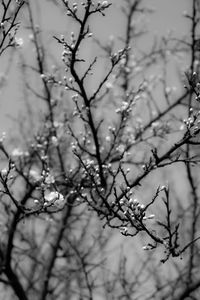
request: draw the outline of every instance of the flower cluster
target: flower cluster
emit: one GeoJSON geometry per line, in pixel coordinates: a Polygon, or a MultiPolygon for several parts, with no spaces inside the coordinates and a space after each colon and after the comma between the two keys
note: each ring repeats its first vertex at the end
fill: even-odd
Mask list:
{"type": "Polygon", "coordinates": [[[22,47],[24,43],[24,42],[23,38],[21,38],[15,37],[15,46],[18,47],[22,47]]]}
{"type": "Polygon", "coordinates": [[[4,179],[8,174],[8,170],[5,168],[1,170],[1,175],[4,179]]]}
{"type": "Polygon", "coordinates": [[[8,180],[10,180],[14,179],[14,175],[13,171],[15,171],[15,165],[11,160],[8,165],[8,166],[5,167],[0,170],[0,181],[6,183],[7,183],[8,180]]]}
{"type": "Polygon", "coordinates": [[[113,66],[114,66],[124,58],[125,58],[126,54],[126,53],[129,49],[129,48],[127,49],[122,49],[118,50],[118,52],[112,54],[111,57],[111,61],[113,66]]]}
{"type": "Polygon", "coordinates": [[[94,160],[89,159],[85,159],[84,161],[83,159],[83,174],[84,178],[89,180],[90,181],[94,183],[92,184],[100,185],[100,178],[99,171],[99,167],[94,160]]]}
{"type": "Polygon", "coordinates": [[[40,76],[42,80],[43,80],[49,83],[53,83],[58,84],[59,83],[59,85],[62,85],[62,82],[58,82],[57,81],[54,75],[52,74],[41,74],[40,76]]]}
{"type": "Polygon", "coordinates": [[[199,120],[200,112],[200,111],[194,111],[193,108],[190,108],[190,115],[189,117],[184,119],[183,121],[183,125],[184,123],[185,125],[187,129],[187,130],[194,129],[194,131],[199,129],[200,119],[199,120]]]}
{"type": "Polygon", "coordinates": [[[127,194],[126,198],[121,199],[119,203],[117,205],[114,201],[113,203],[114,207],[116,205],[120,206],[120,208],[123,212],[123,214],[125,217],[125,223],[124,221],[125,226],[120,227],[120,231],[123,235],[127,235],[132,233],[132,229],[134,229],[138,232],[143,230],[145,226],[143,222],[154,219],[155,215],[154,214],[146,215],[146,207],[145,205],[140,203],[137,198],[131,198],[132,192],[130,189],[127,193],[127,194]]]}
{"type": "Polygon", "coordinates": [[[14,159],[21,158],[19,157],[24,158],[29,156],[29,152],[27,151],[23,151],[19,148],[15,148],[11,153],[11,157],[14,159]]]}
{"type": "Polygon", "coordinates": [[[47,167],[47,169],[42,171],[42,173],[39,169],[35,168],[31,168],[29,172],[29,180],[30,180],[34,183],[41,184],[41,188],[44,189],[51,187],[55,182],[55,178],[53,174],[52,175],[50,171],[47,167]]]}
{"type": "Polygon", "coordinates": [[[138,200],[130,198],[126,203],[127,203],[127,207],[125,211],[124,210],[124,215],[127,216],[131,216],[132,220],[139,221],[141,221],[145,216],[145,207],[142,203],[141,205],[138,200]]]}
{"type": "Polygon", "coordinates": [[[40,171],[34,168],[32,168],[29,172],[29,178],[32,182],[36,183],[40,182],[42,178],[40,173],[38,172],[40,171]]]}
{"type": "Polygon", "coordinates": [[[47,191],[44,196],[45,201],[44,204],[45,207],[53,207],[58,209],[62,209],[65,205],[66,204],[66,200],[62,194],[56,191],[50,191],[52,192],[47,191]]]}
{"type": "Polygon", "coordinates": [[[131,112],[132,108],[131,108],[129,103],[126,101],[122,101],[122,103],[120,107],[115,110],[117,114],[118,113],[122,113],[126,112],[127,113],[131,112]]]}

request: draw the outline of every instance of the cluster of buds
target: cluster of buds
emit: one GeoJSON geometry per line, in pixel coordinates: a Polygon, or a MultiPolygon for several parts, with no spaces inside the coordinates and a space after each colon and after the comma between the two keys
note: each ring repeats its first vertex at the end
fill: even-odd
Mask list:
{"type": "Polygon", "coordinates": [[[115,112],[119,114],[120,113],[124,113],[129,114],[132,110],[132,108],[129,102],[125,101],[123,101],[120,107],[115,110],[115,112]]]}
{"type": "Polygon", "coordinates": [[[62,58],[61,56],[62,61],[67,65],[65,66],[69,66],[71,61],[72,53],[70,49],[65,46],[64,45],[64,49],[62,53],[62,58]]]}
{"type": "Polygon", "coordinates": [[[138,230],[142,230],[141,224],[142,220],[145,220],[145,207],[142,203],[141,205],[138,200],[130,198],[129,200],[127,199],[122,199],[120,202],[121,205],[123,205],[124,213],[124,215],[127,219],[127,221],[131,221],[130,226],[130,231],[129,231],[127,226],[125,226],[121,227],[120,231],[122,235],[126,235],[130,234],[131,228],[133,226],[138,230]]]}
{"type": "Polygon", "coordinates": [[[125,134],[124,134],[126,138],[127,143],[125,144],[130,145],[135,144],[136,142],[134,129],[132,127],[128,126],[125,128],[125,134]]]}
{"type": "Polygon", "coordinates": [[[76,41],[74,32],[71,32],[71,48],[73,49],[75,46],[76,41]]]}
{"type": "Polygon", "coordinates": [[[69,8],[68,3],[68,1],[64,1],[66,6],[68,7],[67,14],[69,16],[74,16],[72,15],[76,14],[78,7],[78,5],[75,1],[72,5],[72,8],[69,8]]]}
{"type": "Polygon", "coordinates": [[[191,128],[194,124],[194,118],[192,117],[188,117],[188,118],[183,120],[183,123],[186,125],[187,129],[191,128]]]}
{"type": "Polygon", "coordinates": [[[42,175],[44,179],[44,183],[49,186],[50,186],[55,183],[55,179],[53,175],[48,171],[44,171],[43,170],[42,175]]]}
{"type": "Polygon", "coordinates": [[[42,207],[46,209],[46,208],[50,209],[53,208],[53,211],[63,209],[66,203],[66,200],[62,194],[57,191],[52,191],[46,190],[44,194],[44,198],[41,202],[41,199],[34,199],[34,204],[38,206],[38,204],[40,208],[42,207]]]}
{"type": "MultiPolygon", "coordinates": [[[[200,99],[200,82],[198,81],[195,86],[196,88],[196,99],[199,103],[200,99]]],[[[196,74],[196,73],[195,72],[195,74],[196,74]]]]}
{"type": "Polygon", "coordinates": [[[198,111],[194,112],[192,107],[191,109],[190,107],[190,116],[186,119],[183,120],[183,122],[188,130],[192,128],[194,128],[194,130],[198,130],[200,121],[199,119],[200,111],[198,111]]]}
{"type": "Polygon", "coordinates": [[[89,159],[85,159],[84,161],[83,159],[83,174],[85,179],[92,180],[92,182],[96,184],[96,185],[100,185],[100,178],[99,171],[99,167],[94,160],[89,159]]]}
{"type": "Polygon", "coordinates": [[[7,181],[9,178],[9,180],[14,178],[13,173],[12,171],[15,170],[15,164],[11,161],[10,160],[8,167],[6,167],[1,170],[0,171],[0,177],[1,181],[7,181]]]}
{"type": "MultiPolygon", "coordinates": [[[[40,76],[42,80],[43,80],[49,83],[58,83],[56,80],[54,75],[50,74],[41,74],[40,76]]],[[[59,83],[62,84],[62,82],[59,83]]]]}
{"type": "Polygon", "coordinates": [[[55,183],[55,179],[54,175],[51,174],[49,169],[45,170],[42,171],[42,173],[39,169],[33,168],[29,171],[29,178],[33,183],[40,184],[42,188],[45,188],[50,187],[55,183]]]}
{"type": "MultiPolygon", "coordinates": [[[[120,200],[120,205],[124,212],[124,216],[126,217],[126,222],[128,222],[130,228],[133,227],[139,231],[143,230],[143,225],[144,227],[143,221],[151,220],[155,218],[155,215],[153,214],[146,216],[146,206],[142,204],[135,198],[134,199],[129,196],[133,193],[132,192],[131,190],[127,192],[127,197],[120,200]]],[[[123,227],[121,228],[121,232],[123,235],[127,235],[128,233],[128,227],[123,227]]],[[[116,205],[116,203],[112,203],[115,205],[116,205]]]]}
{"type": "Polygon", "coordinates": [[[125,57],[127,50],[130,50],[128,49],[119,49],[121,50],[117,50],[119,51],[111,55],[111,61],[113,66],[115,66],[119,61],[125,57]]]}
{"type": "Polygon", "coordinates": [[[74,142],[71,142],[71,148],[73,152],[76,152],[78,148],[77,142],[76,141],[72,141],[74,142]]]}
{"type": "Polygon", "coordinates": [[[134,219],[137,220],[142,220],[145,216],[145,207],[142,203],[141,205],[137,199],[134,199],[130,198],[130,200],[128,202],[128,206],[131,216],[134,221],[134,219]]]}
{"type": "Polygon", "coordinates": [[[112,134],[115,134],[116,130],[116,128],[111,126],[109,126],[108,129],[112,134]]]}
{"type": "MultiPolygon", "coordinates": [[[[190,72],[186,73],[189,84],[196,96],[195,100],[199,102],[200,100],[200,81],[199,74],[198,74],[195,72],[192,73],[192,75],[190,72]]],[[[185,86],[186,88],[188,87],[186,86],[185,86]]]]}

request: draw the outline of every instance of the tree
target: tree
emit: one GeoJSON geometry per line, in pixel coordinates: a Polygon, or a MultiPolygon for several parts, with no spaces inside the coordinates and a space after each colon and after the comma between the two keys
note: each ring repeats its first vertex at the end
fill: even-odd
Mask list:
{"type": "Polygon", "coordinates": [[[1,208],[0,277],[2,295],[6,299],[16,298],[21,300],[36,299],[180,299],[197,299],[200,285],[199,270],[199,191],[198,187],[200,114],[199,107],[200,88],[199,75],[199,40],[198,36],[200,12],[199,0],[191,1],[191,11],[184,13],[191,33],[181,39],[169,34],[148,46],[148,32],[134,20],[154,12],[143,0],[123,0],[118,8],[124,21],[123,36],[103,41],[93,34],[94,17],[103,22],[115,4],[108,1],[50,1],[54,10],[61,10],[73,28],[73,32],[51,33],[51,44],[49,44],[44,27],[36,25],[35,5],[42,9],[48,2],[1,0],[0,56],[2,60],[11,50],[19,52],[25,106],[24,116],[19,123],[19,136],[13,141],[2,136],[0,147],[2,164],[0,176],[1,188],[1,208]],[[24,42],[17,36],[22,27],[27,31],[34,50],[34,58],[22,54],[19,48],[24,42]],[[170,69],[171,60],[180,56],[191,61],[185,73],[179,68],[178,76],[170,69]],[[169,72],[173,72],[171,76],[181,87],[176,93],[169,85],[169,72]],[[131,242],[131,249],[121,247],[119,253],[113,250],[112,245],[119,245],[131,242]],[[89,58],[86,51],[89,46],[96,50],[89,58]],[[105,62],[104,70],[101,62],[105,62]]]}

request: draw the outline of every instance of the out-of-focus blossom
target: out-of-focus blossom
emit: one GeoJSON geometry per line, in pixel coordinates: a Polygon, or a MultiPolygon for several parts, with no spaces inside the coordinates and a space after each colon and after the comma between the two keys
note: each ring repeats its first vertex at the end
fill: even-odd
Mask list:
{"type": "Polygon", "coordinates": [[[41,180],[41,176],[38,170],[34,169],[31,169],[29,173],[29,178],[35,182],[37,182],[41,180]]]}
{"type": "Polygon", "coordinates": [[[21,38],[19,38],[15,37],[15,46],[20,47],[22,47],[24,43],[24,40],[21,38]]]}
{"type": "Polygon", "coordinates": [[[8,172],[8,170],[6,169],[2,169],[1,171],[1,175],[3,178],[7,176],[8,172]]]}
{"type": "Polygon", "coordinates": [[[53,175],[49,174],[48,174],[45,179],[45,183],[47,184],[51,184],[55,183],[55,179],[53,175]]]}
{"type": "Polygon", "coordinates": [[[58,209],[62,209],[65,205],[66,201],[63,195],[60,193],[56,191],[54,191],[46,193],[44,197],[45,198],[45,202],[44,205],[48,207],[48,206],[52,206],[58,208],[58,209]]]}
{"type": "Polygon", "coordinates": [[[18,148],[16,148],[12,151],[11,155],[14,157],[19,157],[23,155],[24,154],[23,151],[18,148]]]}

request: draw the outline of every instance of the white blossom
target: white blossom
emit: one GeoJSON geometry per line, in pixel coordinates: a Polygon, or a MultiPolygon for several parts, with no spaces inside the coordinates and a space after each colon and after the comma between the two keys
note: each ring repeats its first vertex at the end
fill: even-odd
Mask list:
{"type": "Polygon", "coordinates": [[[56,191],[51,191],[53,192],[49,192],[45,194],[44,199],[45,197],[45,201],[44,205],[48,207],[49,206],[51,206],[61,209],[64,207],[66,202],[64,196],[60,193],[56,191]]]}
{"type": "Polygon", "coordinates": [[[55,179],[53,175],[49,174],[48,174],[45,179],[45,183],[47,184],[51,184],[55,183],[55,179]]]}
{"type": "Polygon", "coordinates": [[[113,84],[111,82],[107,82],[105,85],[107,89],[112,89],[113,88],[113,84]]]}
{"type": "Polygon", "coordinates": [[[23,155],[23,151],[18,148],[16,148],[12,151],[11,155],[14,157],[19,157],[23,155]]]}
{"type": "Polygon", "coordinates": [[[15,37],[15,45],[18,47],[22,47],[23,43],[24,45],[24,40],[21,38],[19,38],[15,37]]]}
{"type": "Polygon", "coordinates": [[[56,148],[58,145],[58,138],[56,136],[52,136],[51,139],[52,143],[56,148]]]}
{"type": "Polygon", "coordinates": [[[102,8],[104,8],[108,6],[108,1],[103,1],[101,5],[102,8]]]}
{"type": "Polygon", "coordinates": [[[1,175],[2,177],[6,177],[8,173],[8,170],[6,169],[2,169],[1,171],[1,175]]]}
{"type": "Polygon", "coordinates": [[[41,176],[38,170],[34,169],[32,169],[29,171],[29,175],[30,179],[36,182],[40,181],[41,180],[41,176]]]}

